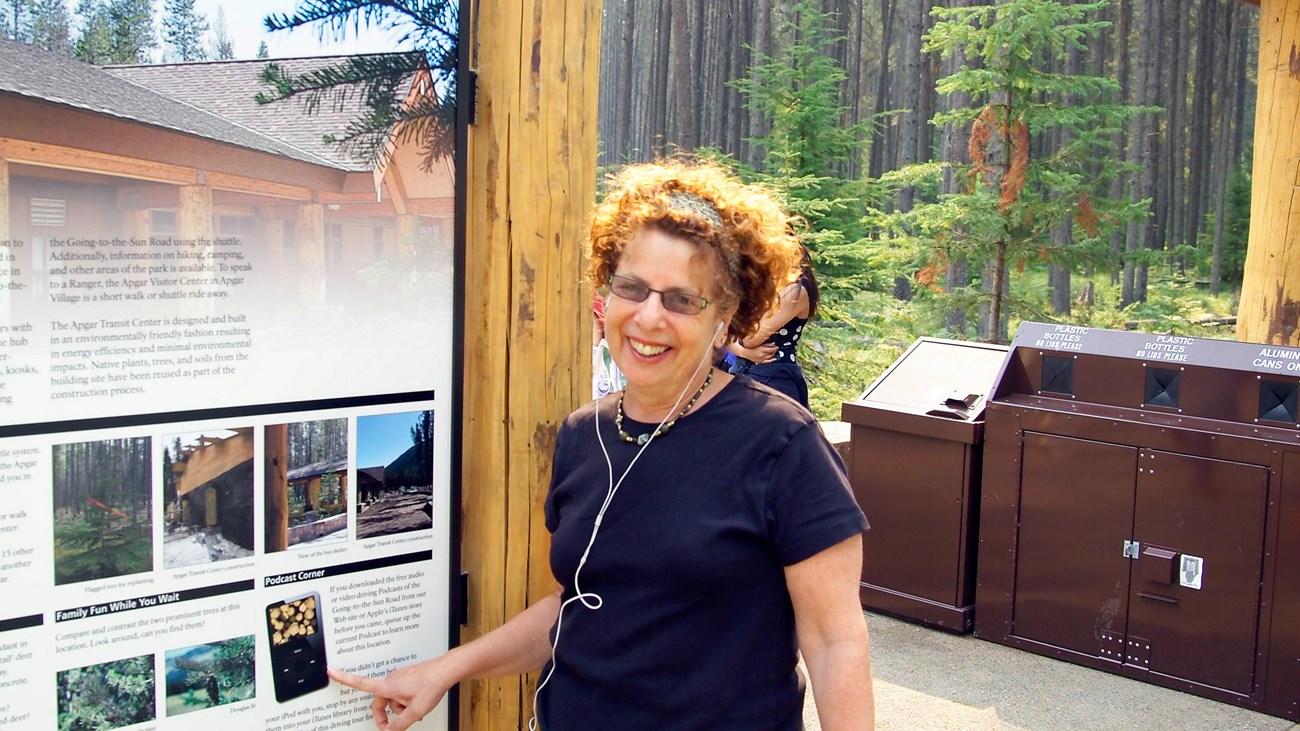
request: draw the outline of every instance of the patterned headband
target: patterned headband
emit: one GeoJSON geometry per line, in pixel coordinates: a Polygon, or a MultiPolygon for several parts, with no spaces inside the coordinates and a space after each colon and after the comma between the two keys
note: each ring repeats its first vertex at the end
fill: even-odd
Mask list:
{"type": "Polygon", "coordinates": [[[710,201],[696,194],[683,191],[671,191],[666,194],[667,205],[670,210],[684,211],[694,214],[718,228],[723,227],[723,219],[717,207],[710,201]]]}
{"type": "MultiPolygon", "coordinates": [[[[668,209],[680,212],[688,212],[706,221],[725,234],[723,219],[715,204],[702,196],[690,192],[674,190],[666,193],[667,205],[668,209]]],[[[733,279],[738,276],[739,266],[739,257],[737,252],[724,249],[722,253],[725,259],[729,273],[733,279]]]]}

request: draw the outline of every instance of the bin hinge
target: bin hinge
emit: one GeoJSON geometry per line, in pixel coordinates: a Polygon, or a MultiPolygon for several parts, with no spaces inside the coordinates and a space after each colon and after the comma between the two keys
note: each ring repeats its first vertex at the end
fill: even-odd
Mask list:
{"type": "Polygon", "coordinates": [[[1139,558],[1140,542],[1129,540],[1125,540],[1123,546],[1123,556],[1130,559],[1135,560],[1139,558]]]}

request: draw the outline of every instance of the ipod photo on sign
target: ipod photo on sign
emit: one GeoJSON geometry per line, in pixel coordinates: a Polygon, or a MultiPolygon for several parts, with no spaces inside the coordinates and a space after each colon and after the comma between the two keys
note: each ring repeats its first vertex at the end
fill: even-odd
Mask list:
{"type": "Polygon", "coordinates": [[[287,600],[274,602],[266,607],[266,614],[274,688],[277,701],[281,703],[327,686],[329,681],[326,671],[326,660],[321,601],[318,593],[311,592],[287,600]]]}

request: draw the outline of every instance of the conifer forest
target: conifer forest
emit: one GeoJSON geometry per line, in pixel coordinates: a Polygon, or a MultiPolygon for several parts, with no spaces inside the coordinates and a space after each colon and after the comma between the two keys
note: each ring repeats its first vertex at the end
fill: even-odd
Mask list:
{"type": "Polygon", "coordinates": [[[1256,6],[1236,0],[865,0],[606,0],[601,50],[600,161],[605,168],[677,151],[700,151],[781,192],[808,224],[806,234],[827,303],[802,353],[817,414],[837,419],[839,401],[853,398],[918,335],[1006,341],[1022,319],[1231,338],[1248,228],[1259,14],[1256,6]]]}
{"type": "Polygon", "coordinates": [[[148,571],[152,569],[152,450],[150,437],[140,437],[58,445],[53,448],[53,485],[55,560],[55,584],[64,584],[148,571]]]}

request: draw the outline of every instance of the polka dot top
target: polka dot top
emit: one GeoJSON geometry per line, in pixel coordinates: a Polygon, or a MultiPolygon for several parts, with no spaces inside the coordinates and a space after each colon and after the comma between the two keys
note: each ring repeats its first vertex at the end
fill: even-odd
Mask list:
{"type": "Polygon", "coordinates": [[[807,318],[793,317],[780,328],[772,333],[765,342],[777,345],[777,351],[773,362],[782,362],[795,363],[795,350],[805,325],[809,322],[807,318]]]}

